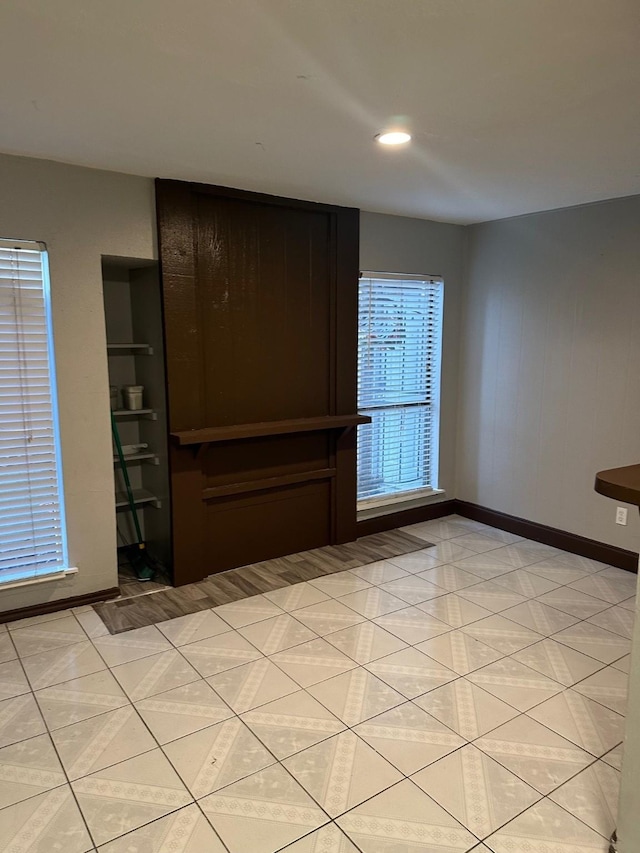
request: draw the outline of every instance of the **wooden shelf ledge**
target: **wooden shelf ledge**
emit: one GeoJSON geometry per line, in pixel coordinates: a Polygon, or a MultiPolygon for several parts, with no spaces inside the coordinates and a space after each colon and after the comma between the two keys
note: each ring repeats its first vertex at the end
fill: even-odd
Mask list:
{"type": "Polygon", "coordinates": [[[596,474],[594,490],[605,496],[622,502],[640,506],[640,464],[635,464],[618,468],[601,471],[596,474]]]}
{"type": "Polygon", "coordinates": [[[275,421],[187,430],[171,432],[172,439],[180,446],[215,443],[221,442],[295,433],[351,428],[372,421],[369,416],[354,414],[352,415],[336,415],[275,421]]]}

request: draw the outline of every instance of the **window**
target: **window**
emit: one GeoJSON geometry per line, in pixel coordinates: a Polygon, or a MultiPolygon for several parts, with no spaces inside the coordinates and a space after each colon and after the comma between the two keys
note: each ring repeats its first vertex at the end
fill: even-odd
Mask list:
{"type": "Polygon", "coordinates": [[[359,508],[427,495],[437,489],[438,468],[439,403],[443,284],[440,279],[384,274],[364,273],[360,279],[359,310],[358,409],[372,418],[372,423],[358,427],[358,504],[359,508]]]}
{"type": "Polygon", "coordinates": [[[0,240],[0,583],[22,582],[64,570],[67,566],[52,336],[47,256],[44,245],[34,242],[0,240]]]}

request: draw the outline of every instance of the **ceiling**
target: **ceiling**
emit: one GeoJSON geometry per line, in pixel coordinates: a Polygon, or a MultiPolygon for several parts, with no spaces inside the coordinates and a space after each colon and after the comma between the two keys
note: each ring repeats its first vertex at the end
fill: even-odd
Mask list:
{"type": "Polygon", "coordinates": [[[4,0],[0,5],[0,151],[136,174],[196,180],[394,213],[466,223],[640,193],[640,2],[634,0],[136,0],[4,0]],[[378,131],[394,123],[408,126],[415,139],[408,147],[387,150],[372,140],[378,131]]]}

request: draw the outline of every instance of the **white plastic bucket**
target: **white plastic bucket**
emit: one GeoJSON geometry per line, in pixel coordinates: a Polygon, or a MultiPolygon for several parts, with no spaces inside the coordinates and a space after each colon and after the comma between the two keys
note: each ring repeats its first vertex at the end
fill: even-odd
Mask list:
{"type": "Polygon", "coordinates": [[[123,399],[125,408],[129,410],[139,410],[143,408],[143,396],[144,386],[138,385],[125,385],[122,390],[123,392],[123,399]]]}

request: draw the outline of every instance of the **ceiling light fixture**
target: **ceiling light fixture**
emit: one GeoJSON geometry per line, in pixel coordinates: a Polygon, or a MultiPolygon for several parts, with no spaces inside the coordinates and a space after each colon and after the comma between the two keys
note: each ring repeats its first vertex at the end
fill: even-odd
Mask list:
{"type": "Polygon", "coordinates": [[[411,140],[412,136],[408,133],[403,131],[393,131],[389,132],[384,132],[376,135],[375,138],[378,143],[385,145],[399,145],[407,143],[411,140]]]}

